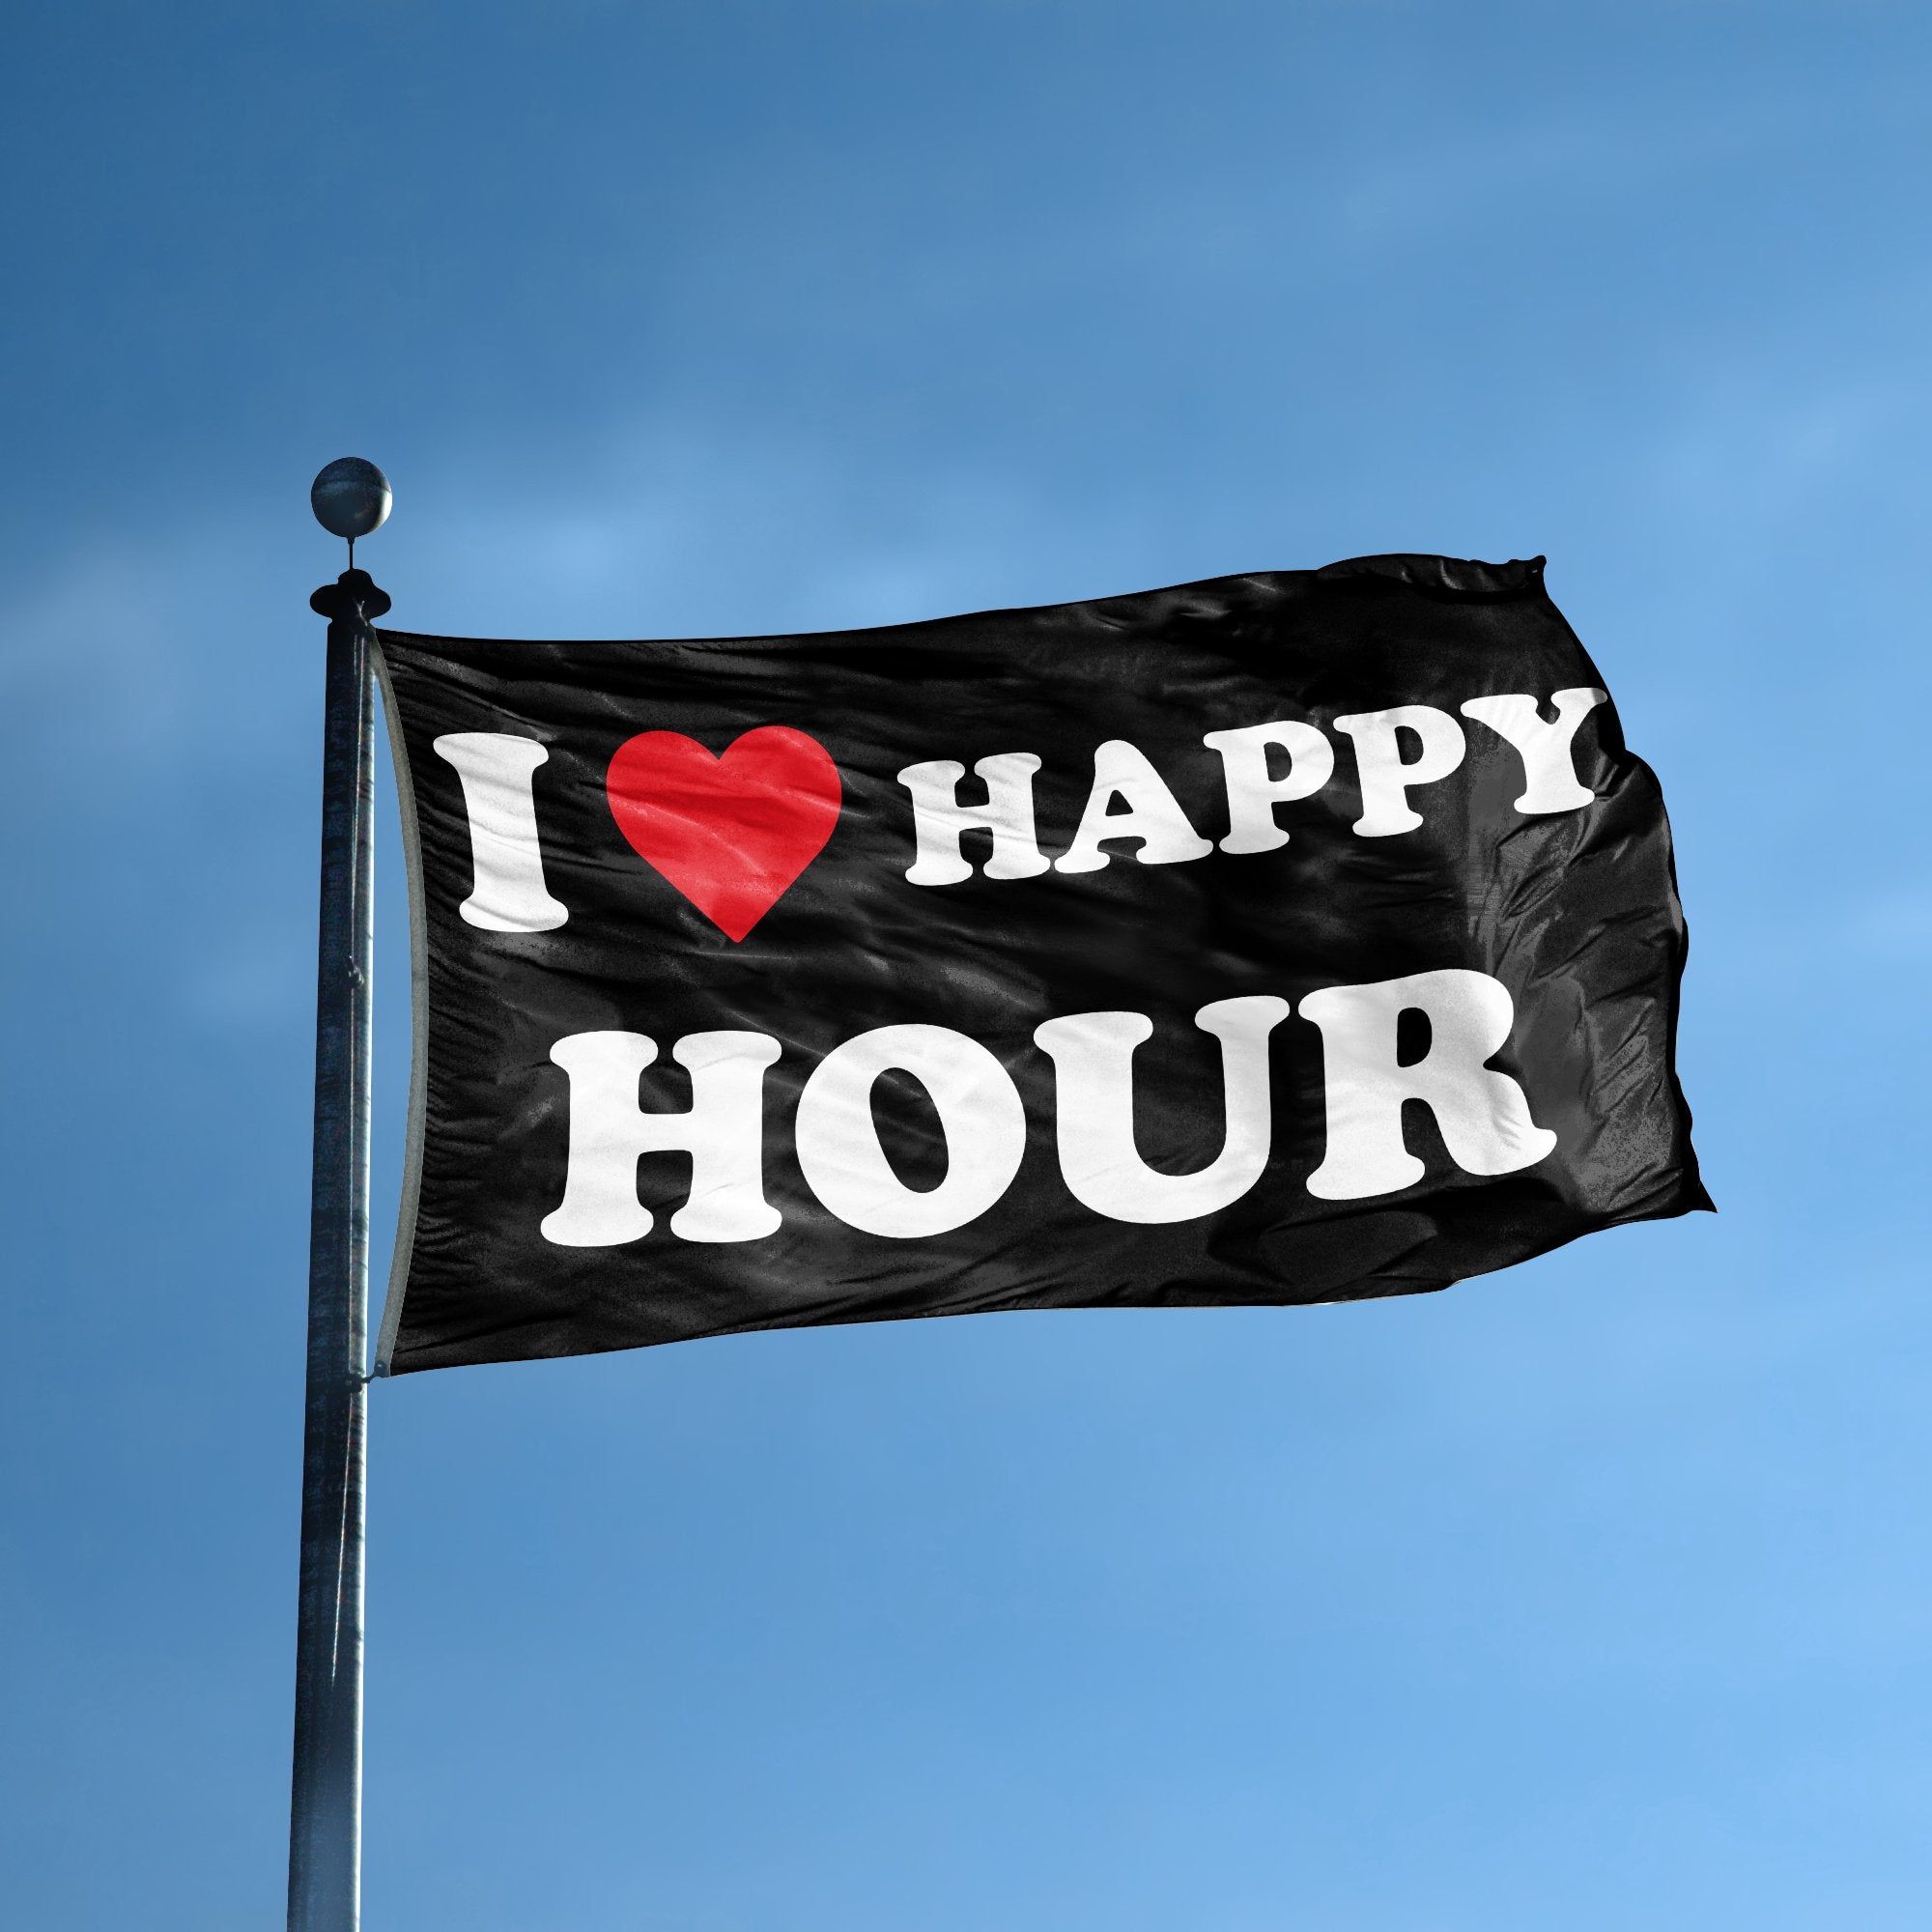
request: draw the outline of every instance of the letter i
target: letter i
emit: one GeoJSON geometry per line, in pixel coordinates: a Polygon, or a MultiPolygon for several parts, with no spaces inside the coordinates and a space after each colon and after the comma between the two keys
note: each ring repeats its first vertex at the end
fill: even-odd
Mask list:
{"type": "Polygon", "coordinates": [[[505,932],[537,932],[564,925],[569,911],[546,890],[534,808],[532,774],[550,755],[541,743],[514,734],[472,732],[441,735],[432,747],[459,775],[470,835],[473,888],[459,909],[464,921],[482,929],[505,932]]]}

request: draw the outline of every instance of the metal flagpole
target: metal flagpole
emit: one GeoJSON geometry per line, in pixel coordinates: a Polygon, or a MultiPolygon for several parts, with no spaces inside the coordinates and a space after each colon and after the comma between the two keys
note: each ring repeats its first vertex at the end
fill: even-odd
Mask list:
{"type": "Polygon", "coordinates": [[[376,528],[387,515],[391,493],[380,470],[358,459],[342,459],[318,475],[311,497],[319,522],[350,542],[351,569],[313,594],[311,607],[327,619],[309,1300],[288,1923],[291,1932],[357,1932],[359,1913],[372,937],[373,779],[372,621],[388,611],[390,599],[353,564],[354,539],[376,528]]]}

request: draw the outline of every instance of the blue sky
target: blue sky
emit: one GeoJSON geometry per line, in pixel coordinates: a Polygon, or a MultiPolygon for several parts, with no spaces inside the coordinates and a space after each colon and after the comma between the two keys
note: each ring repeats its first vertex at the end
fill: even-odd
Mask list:
{"type": "MultiPolygon", "coordinates": [[[[511,635],[668,635],[851,626],[1407,549],[1498,557],[1539,553],[1670,799],[1692,938],[1681,1057],[1718,1216],[1621,1231],[1437,1297],[1309,1311],[1041,1315],[783,1334],[408,1378],[374,1396],[367,1922],[498,1932],[1069,1932],[1920,1927],[1932,1906],[1932,1587],[1925,1104],[1932,885],[1924,830],[1931,17],[1911,5],[855,4],[242,6],[38,9],[10,22],[3,492],[0,1179],[9,1340],[0,1414],[0,1863],[20,1924],[240,1932],[281,1912],[298,1467],[321,637],[305,596],[341,564],[303,500],[321,463],[355,451],[390,470],[398,512],[362,554],[409,627],[511,635]]],[[[400,875],[384,849],[380,1172],[392,1201],[407,1058],[400,875]]]]}

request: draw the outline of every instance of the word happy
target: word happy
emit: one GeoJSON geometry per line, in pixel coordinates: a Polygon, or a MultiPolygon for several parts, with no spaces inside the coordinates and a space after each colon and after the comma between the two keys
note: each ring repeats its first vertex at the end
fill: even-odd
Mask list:
{"type": "MultiPolygon", "coordinates": [[[[985,806],[961,805],[956,794],[966,769],[952,760],[915,764],[896,775],[913,802],[918,857],[905,877],[916,885],[938,886],[965,881],[973,870],[959,848],[963,833],[990,831],[993,848],[984,875],[992,880],[1095,871],[1110,864],[1103,842],[1133,839],[1141,865],[1168,865],[1204,858],[1218,845],[1200,835],[1147,754],[1125,740],[1110,740],[1097,747],[1088,801],[1068,847],[1050,862],[1038,849],[1034,825],[1033,780],[1042,761],[1026,752],[983,757],[972,768],[988,794],[985,806]]],[[[1326,734],[1310,723],[1281,721],[1206,733],[1202,741],[1222,762],[1229,829],[1217,848],[1232,855],[1268,852],[1289,843],[1290,834],[1276,821],[1276,807],[1312,798],[1330,782],[1336,751],[1326,734]],[[1280,776],[1274,770],[1276,753],[1287,764],[1280,776]]],[[[1410,803],[1410,791],[1449,777],[1463,763],[1467,742],[1454,718],[1436,707],[1414,704],[1335,718],[1333,726],[1351,742],[1363,810],[1351,829],[1360,838],[1385,838],[1419,829],[1425,820],[1410,803]],[[1405,756],[1404,733],[1414,742],[1414,756],[1405,756]]],[[[1577,728],[1606,693],[1577,687],[1554,693],[1555,722],[1544,722],[1534,697],[1513,695],[1468,700],[1460,710],[1504,737],[1522,762],[1526,785],[1515,808],[1527,815],[1565,812],[1591,804],[1594,795],[1577,778],[1571,750],[1577,728]]]]}

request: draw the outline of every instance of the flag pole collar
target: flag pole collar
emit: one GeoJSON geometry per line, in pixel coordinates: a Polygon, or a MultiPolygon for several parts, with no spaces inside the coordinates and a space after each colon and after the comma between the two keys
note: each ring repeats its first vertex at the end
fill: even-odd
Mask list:
{"type": "Polygon", "coordinates": [[[333,621],[370,623],[387,613],[391,607],[391,599],[363,570],[353,568],[342,573],[335,582],[323,585],[314,591],[310,600],[311,609],[333,621]]]}

